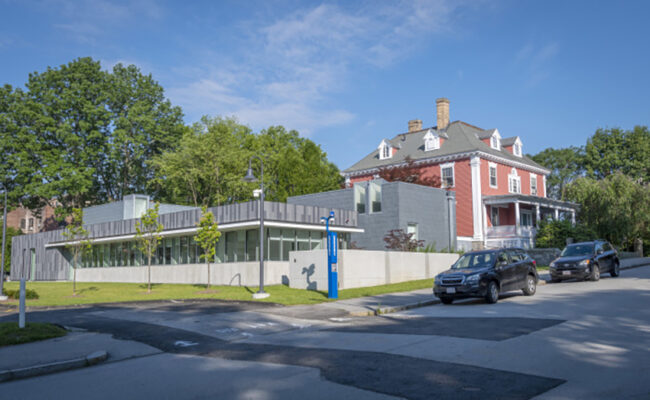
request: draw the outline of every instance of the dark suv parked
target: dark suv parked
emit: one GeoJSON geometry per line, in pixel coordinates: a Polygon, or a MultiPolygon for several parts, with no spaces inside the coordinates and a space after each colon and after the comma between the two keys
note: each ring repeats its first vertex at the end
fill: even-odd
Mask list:
{"type": "Polygon", "coordinates": [[[609,242],[602,240],[596,240],[596,241],[571,244],[565,247],[559,258],[550,263],[549,270],[552,282],[558,282],[565,279],[589,279],[593,281],[599,280],[601,274],[609,272],[612,277],[617,277],[620,273],[620,264],[616,250],[613,248],[609,242]]]}
{"type": "Polygon", "coordinates": [[[522,249],[511,248],[505,249],[477,251],[464,253],[450,269],[441,273],[435,277],[433,291],[435,296],[439,298],[443,304],[451,304],[454,299],[470,297],[484,297],[489,304],[497,302],[499,293],[514,290],[523,290],[525,295],[535,295],[538,278],[535,261],[522,249]]]}

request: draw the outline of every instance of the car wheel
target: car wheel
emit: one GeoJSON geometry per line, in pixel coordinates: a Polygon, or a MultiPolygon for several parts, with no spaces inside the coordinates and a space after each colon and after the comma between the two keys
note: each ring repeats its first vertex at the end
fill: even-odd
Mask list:
{"type": "Polygon", "coordinates": [[[620,266],[618,261],[615,261],[613,269],[610,271],[610,275],[613,277],[618,277],[620,274],[620,266]]]}
{"type": "Polygon", "coordinates": [[[535,278],[531,275],[527,275],[526,282],[526,286],[522,289],[525,296],[531,296],[535,294],[536,290],[536,283],[535,278]]]}
{"type": "Polygon", "coordinates": [[[487,290],[485,298],[487,303],[492,304],[496,303],[498,300],[499,293],[498,286],[496,281],[490,281],[487,287],[487,290]]]}
{"type": "Polygon", "coordinates": [[[594,263],[592,267],[591,275],[590,275],[589,279],[592,281],[598,281],[600,278],[600,269],[598,264],[594,263]]]}
{"type": "Polygon", "coordinates": [[[440,297],[440,301],[444,304],[452,304],[454,299],[450,297],[440,297]]]}

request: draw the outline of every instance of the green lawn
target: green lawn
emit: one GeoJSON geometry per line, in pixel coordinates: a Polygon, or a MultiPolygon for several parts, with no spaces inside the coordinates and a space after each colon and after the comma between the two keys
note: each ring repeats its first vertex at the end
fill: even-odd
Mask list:
{"type": "MultiPolygon", "coordinates": [[[[252,294],[257,291],[258,287],[222,286],[214,286],[210,288],[216,293],[201,293],[206,290],[204,285],[177,284],[154,284],[151,293],[147,293],[146,285],[133,283],[77,283],[77,296],[72,296],[72,282],[27,282],[27,289],[33,290],[38,295],[38,299],[26,299],[27,307],[65,306],[102,303],[181,299],[208,299],[253,301],[252,294]]],[[[265,286],[265,290],[272,296],[265,299],[255,301],[271,302],[285,305],[308,304],[314,304],[329,301],[326,292],[295,289],[282,285],[265,286]]],[[[339,290],[339,299],[345,299],[375,295],[387,293],[408,291],[432,287],[432,279],[414,281],[357,289],[339,290]]],[[[6,282],[5,287],[8,291],[18,289],[18,282],[6,282]]],[[[17,306],[18,300],[8,300],[5,304],[17,306]]]]}
{"type": "Polygon", "coordinates": [[[37,341],[63,336],[67,333],[66,330],[58,326],[46,323],[26,323],[24,328],[20,329],[17,322],[0,322],[0,347],[37,341]]]}

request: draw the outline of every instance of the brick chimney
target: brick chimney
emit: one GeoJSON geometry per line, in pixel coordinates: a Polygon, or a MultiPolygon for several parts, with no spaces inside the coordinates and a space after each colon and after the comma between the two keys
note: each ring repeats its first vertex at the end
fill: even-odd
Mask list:
{"type": "Polygon", "coordinates": [[[446,98],[436,98],[437,114],[437,129],[442,130],[446,129],[449,124],[449,100],[446,98]]]}
{"type": "Polygon", "coordinates": [[[417,119],[415,120],[410,120],[408,123],[408,133],[422,130],[422,120],[417,119]]]}

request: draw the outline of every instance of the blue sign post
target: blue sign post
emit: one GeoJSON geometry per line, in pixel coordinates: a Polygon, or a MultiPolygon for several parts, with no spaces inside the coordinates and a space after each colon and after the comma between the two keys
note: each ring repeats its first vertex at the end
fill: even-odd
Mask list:
{"type": "Polygon", "coordinates": [[[338,273],[337,264],[338,242],[338,237],[336,232],[330,232],[329,227],[330,219],[334,220],[334,212],[331,210],[329,217],[323,217],[320,219],[325,220],[327,236],[328,276],[328,298],[334,299],[338,298],[338,273]]]}

